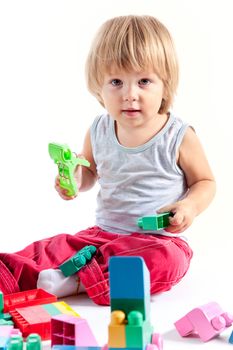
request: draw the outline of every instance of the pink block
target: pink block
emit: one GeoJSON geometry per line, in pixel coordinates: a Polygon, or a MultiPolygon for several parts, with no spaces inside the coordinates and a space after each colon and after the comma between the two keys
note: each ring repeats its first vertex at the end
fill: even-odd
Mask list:
{"type": "Polygon", "coordinates": [[[0,336],[7,337],[9,337],[13,329],[13,325],[3,325],[5,326],[0,326],[0,336]]]}
{"type": "Polygon", "coordinates": [[[21,335],[21,333],[19,329],[15,328],[13,328],[13,325],[3,325],[5,326],[0,326],[0,337],[9,337],[14,334],[21,335]]]}
{"type": "Polygon", "coordinates": [[[51,342],[52,346],[55,345],[61,345],[66,344],[64,345],[87,346],[87,347],[94,346],[99,346],[86,320],[82,318],[72,316],[63,314],[63,315],[56,316],[52,317],[51,324],[51,342]]]}
{"type": "Polygon", "coordinates": [[[232,325],[233,321],[233,316],[223,311],[219,305],[215,302],[212,302],[196,308],[192,310],[179,320],[174,323],[177,330],[181,336],[186,336],[190,334],[197,334],[204,342],[209,340],[217,336],[224,330],[228,327],[232,325]]]}

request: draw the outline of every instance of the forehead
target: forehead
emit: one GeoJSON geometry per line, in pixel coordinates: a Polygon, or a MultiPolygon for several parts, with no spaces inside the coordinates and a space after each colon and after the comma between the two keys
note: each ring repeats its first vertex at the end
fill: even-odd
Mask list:
{"type": "Polygon", "coordinates": [[[156,76],[156,72],[151,68],[136,70],[133,69],[129,70],[123,69],[116,66],[111,66],[105,73],[105,75],[112,76],[145,76],[155,74],[156,76]]]}

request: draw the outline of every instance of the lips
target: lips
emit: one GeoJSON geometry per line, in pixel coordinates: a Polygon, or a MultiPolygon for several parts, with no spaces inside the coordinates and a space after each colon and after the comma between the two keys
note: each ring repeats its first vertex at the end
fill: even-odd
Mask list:
{"type": "Polygon", "coordinates": [[[127,112],[131,113],[129,112],[140,112],[140,109],[125,109],[121,111],[128,113],[127,112]]]}

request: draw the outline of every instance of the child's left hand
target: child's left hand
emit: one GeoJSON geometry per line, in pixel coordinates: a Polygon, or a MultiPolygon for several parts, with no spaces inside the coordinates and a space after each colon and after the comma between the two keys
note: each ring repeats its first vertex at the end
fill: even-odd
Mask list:
{"type": "Polygon", "coordinates": [[[175,215],[170,217],[169,218],[170,225],[164,230],[172,233],[179,233],[185,231],[192,223],[196,215],[196,211],[194,206],[192,202],[187,199],[185,199],[159,209],[157,212],[160,214],[166,212],[171,212],[175,215]]]}

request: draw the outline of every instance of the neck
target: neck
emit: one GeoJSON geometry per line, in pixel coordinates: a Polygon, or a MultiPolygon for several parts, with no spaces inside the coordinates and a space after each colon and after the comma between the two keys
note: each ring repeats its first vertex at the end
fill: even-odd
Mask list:
{"type": "Polygon", "coordinates": [[[165,125],[168,119],[168,115],[167,114],[163,114],[158,116],[147,123],[136,127],[127,128],[123,127],[119,123],[115,122],[115,130],[118,141],[122,146],[127,147],[137,147],[144,144],[154,137],[154,136],[160,132],[165,125]]]}

